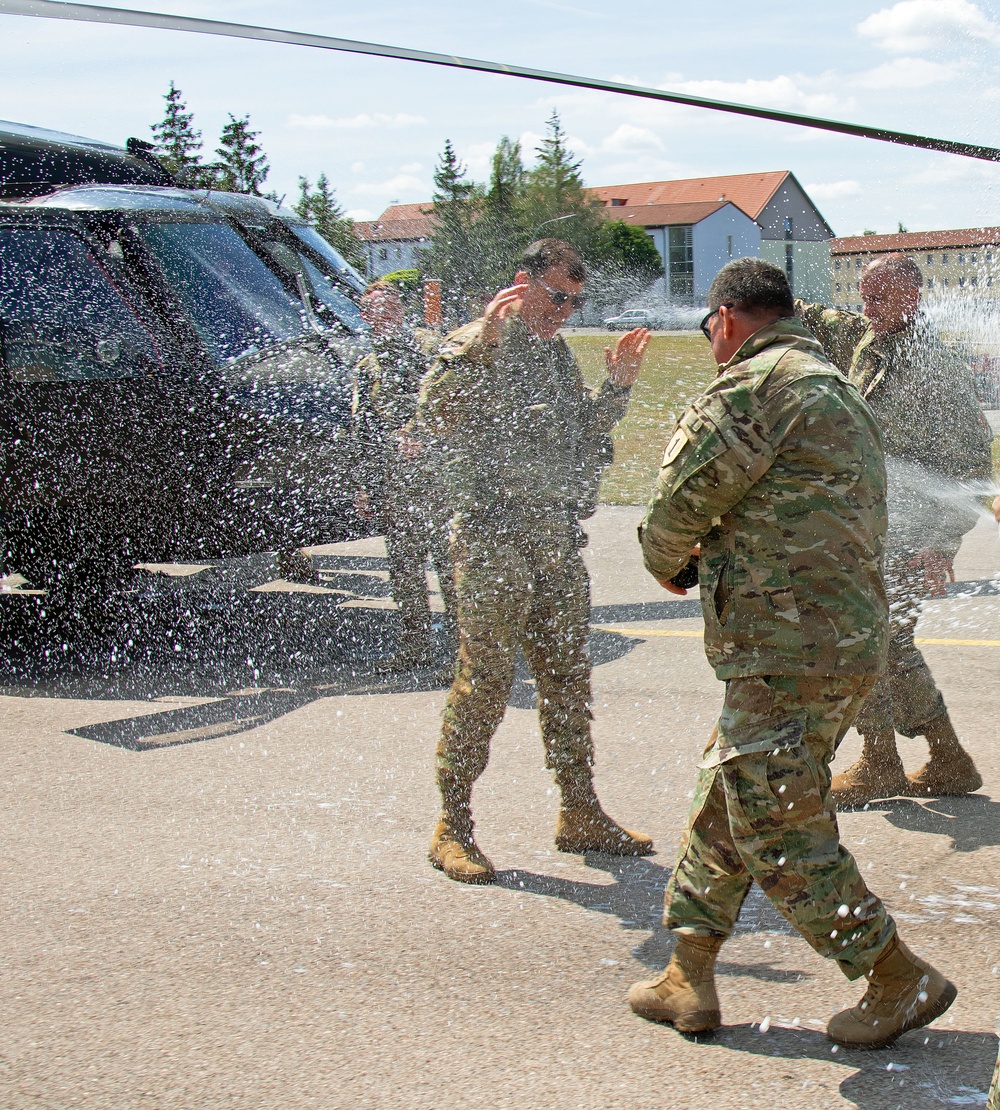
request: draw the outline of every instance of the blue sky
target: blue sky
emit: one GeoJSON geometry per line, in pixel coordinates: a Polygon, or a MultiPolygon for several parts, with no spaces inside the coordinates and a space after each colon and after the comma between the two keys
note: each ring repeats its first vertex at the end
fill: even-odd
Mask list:
{"type": "MultiPolygon", "coordinates": [[[[0,77],[0,117],[119,142],[129,135],[148,136],[171,78],[180,86],[211,151],[227,113],[249,113],[272,163],[270,186],[294,196],[298,174],[327,173],[343,206],[359,219],[375,216],[389,203],[429,200],[434,161],[449,137],[477,179],[487,176],[490,153],[501,135],[520,138],[529,157],[553,107],[558,108],[589,185],[790,168],[806,187],[838,234],[895,230],[899,220],[912,230],[1000,224],[1000,166],[687,108],[496,77],[267,43],[250,43],[195,35],[0,16],[4,61],[0,77]]],[[[238,0],[130,0],[122,6],[309,31],[601,77],[1000,146],[1000,21],[996,7],[971,0],[903,0],[897,3],[761,0],[753,5],[720,0],[711,5],[644,0],[624,4],[595,0],[437,0],[435,4],[285,0],[281,4],[238,0]]]]}

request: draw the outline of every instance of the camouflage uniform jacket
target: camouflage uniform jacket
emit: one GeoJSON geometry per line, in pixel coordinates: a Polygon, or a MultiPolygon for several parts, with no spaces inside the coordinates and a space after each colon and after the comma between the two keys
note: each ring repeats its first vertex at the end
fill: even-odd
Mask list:
{"type": "Polygon", "coordinates": [[[626,410],[630,392],[606,380],[596,395],[585,387],[577,361],[562,336],[547,341],[535,337],[516,316],[509,320],[498,345],[482,343],[482,318],[449,334],[424,382],[416,425],[443,444],[450,457],[446,469],[449,492],[459,512],[456,523],[477,529],[498,527],[535,535],[541,528],[576,529],[576,520],[593,512],[600,470],[610,460],[610,431],[626,410]]]}
{"type": "Polygon", "coordinates": [[[862,314],[798,302],[797,313],[822,344],[826,352],[857,387],[875,415],[882,432],[889,475],[889,546],[894,549],[930,548],[953,554],[978,517],[972,502],[955,483],[972,478],[989,477],[991,470],[990,434],[976,397],[971,369],[958,350],[946,343],[923,313],[898,332],[877,337],[862,314]]]}
{"type": "MultiPolygon", "coordinates": [[[[354,474],[357,486],[370,490],[378,489],[393,466],[399,461],[394,438],[395,433],[409,424],[416,410],[421,381],[440,341],[440,335],[428,329],[416,329],[389,340],[375,339],[372,350],[359,361],[355,369],[352,405],[352,434],[354,441],[354,474]]],[[[419,469],[433,463],[432,459],[422,457],[414,466],[419,469]]]]}
{"type": "Polygon", "coordinates": [[[885,473],[878,426],[857,392],[825,358],[818,343],[797,320],[784,318],[758,331],[745,342],[698,401],[683,414],[665,452],[655,493],[639,533],[646,567],[659,580],[669,579],[687,563],[692,545],[701,541],[700,584],[707,656],[720,679],[761,675],[807,675],[819,677],[877,674],[885,663],[887,610],[881,571],[885,527],[885,473]]]}

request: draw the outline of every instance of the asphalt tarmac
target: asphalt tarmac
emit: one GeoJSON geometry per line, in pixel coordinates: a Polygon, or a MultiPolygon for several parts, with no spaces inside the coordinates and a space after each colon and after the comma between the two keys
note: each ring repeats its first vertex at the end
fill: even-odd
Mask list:
{"type": "MultiPolygon", "coordinates": [[[[276,583],[267,558],[178,576],[151,576],[119,629],[87,643],[27,638],[10,652],[0,705],[0,782],[5,820],[0,908],[0,1108],[186,1108],[593,1108],[721,1110],[767,1106],[885,1110],[984,1105],[996,1054],[1000,996],[1000,802],[997,704],[1000,681],[1000,549],[996,525],[986,520],[965,540],[950,597],[928,603],[918,632],[959,730],[986,779],[982,790],[968,798],[894,801],[842,814],[842,831],[871,886],[887,900],[907,944],[942,968],[960,988],[957,1002],[941,1020],[878,1053],[838,1050],[824,1038],[826,1019],[864,993],[811,951],[754,889],[720,961],[719,984],[725,1028],[700,1042],[632,1016],[624,1001],[628,985],[666,963],[672,942],[660,924],[662,894],[684,822],[697,763],[722,695],[704,659],[696,604],[667,597],[642,571],[634,535],[639,509],[603,507],[590,523],[597,786],[607,809],[625,824],[654,834],[658,853],[642,861],[560,855],[552,843],[558,797],[543,764],[530,679],[521,672],[474,801],[479,841],[500,872],[495,887],[462,887],[429,868],[425,854],[436,815],[432,757],[445,693],[429,672],[386,680],[376,662],[393,650],[396,619],[387,596],[384,554],[377,541],[316,549],[323,588],[276,583]]],[[[920,740],[900,744],[908,770],[924,761],[920,740]]],[[[859,749],[852,731],[835,766],[847,766],[859,749]]]]}

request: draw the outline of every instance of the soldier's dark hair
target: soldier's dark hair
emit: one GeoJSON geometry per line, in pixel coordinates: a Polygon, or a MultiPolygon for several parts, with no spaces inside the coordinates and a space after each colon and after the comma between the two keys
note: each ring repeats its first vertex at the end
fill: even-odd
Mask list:
{"type": "Polygon", "coordinates": [[[715,277],[707,295],[707,307],[714,311],[722,305],[730,305],[747,312],[752,312],[774,309],[791,316],[794,312],[794,301],[786,274],[782,269],[758,258],[744,257],[733,261],[724,266],[715,277]]]}
{"type": "Polygon", "coordinates": [[[872,272],[877,272],[897,281],[918,288],[923,287],[923,277],[919,266],[912,258],[901,253],[891,253],[870,260],[865,266],[862,272],[862,278],[872,272]]]}
{"type": "Polygon", "coordinates": [[[554,238],[546,238],[534,242],[525,249],[521,258],[521,266],[530,276],[538,278],[554,266],[563,265],[570,279],[577,282],[585,282],[587,275],[586,267],[578,251],[568,243],[554,238]]]}

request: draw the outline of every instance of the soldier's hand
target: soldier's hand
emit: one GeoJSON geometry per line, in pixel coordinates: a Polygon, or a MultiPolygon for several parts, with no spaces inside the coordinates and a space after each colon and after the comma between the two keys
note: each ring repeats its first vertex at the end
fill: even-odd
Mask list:
{"type": "Polygon", "coordinates": [[[426,445],[423,441],[404,430],[400,429],[396,434],[397,450],[401,457],[408,460],[414,460],[423,455],[426,449],[426,445]]]}
{"type": "Polygon", "coordinates": [[[620,337],[613,351],[611,347],[605,347],[605,353],[608,376],[617,387],[624,388],[633,385],[639,375],[643,358],[650,339],[649,329],[637,328],[620,337]]]}
{"type": "Polygon", "coordinates": [[[367,490],[361,489],[356,492],[354,499],[354,509],[363,520],[370,520],[374,518],[376,514],[367,490]]]}
{"type": "Polygon", "coordinates": [[[673,594],[681,596],[686,596],[688,591],[684,588],[677,586],[669,580],[657,578],[657,581],[664,589],[673,594]]]}
{"type": "Polygon", "coordinates": [[[520,303],[528,287],[527,283],[521,283],[499,291],[485,308],[484,315],[484,325],[481,335],[481,342],[487,345],[496,345],[500,340],[504,332],[507,319],[520,303]]]}
{"type": "Polygon", "coordinates": [[[955,582],[955,574],[951,559],[944,553],[928,549],[922,549],[907,565],[922,568],[924,573],[924,583],[932,598],[946,596],[946,589],[948,582],[955,582]]]}

